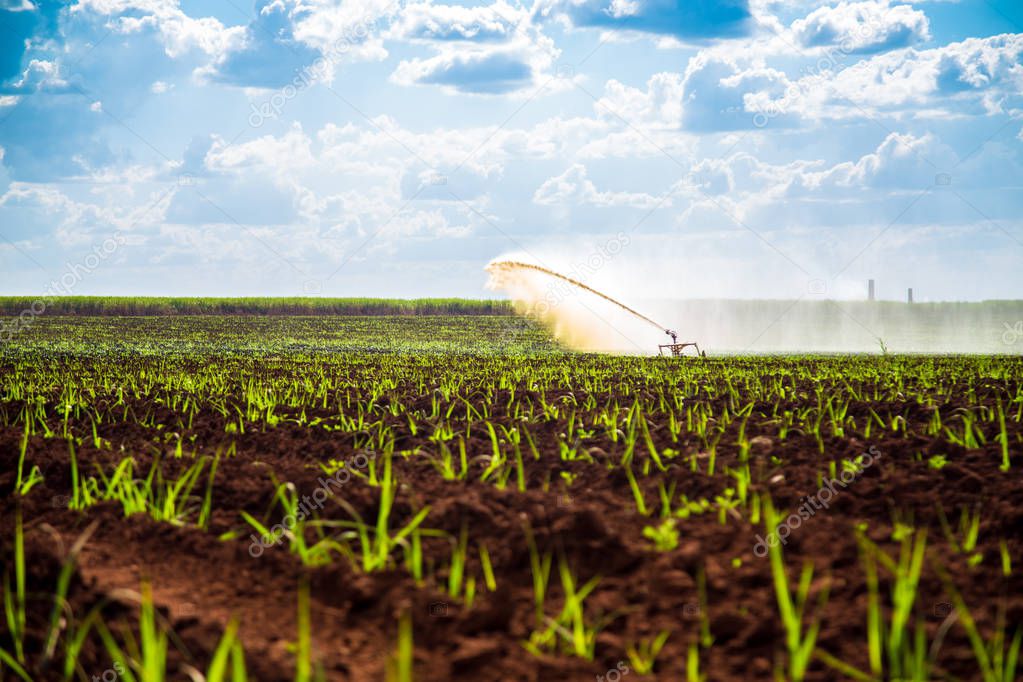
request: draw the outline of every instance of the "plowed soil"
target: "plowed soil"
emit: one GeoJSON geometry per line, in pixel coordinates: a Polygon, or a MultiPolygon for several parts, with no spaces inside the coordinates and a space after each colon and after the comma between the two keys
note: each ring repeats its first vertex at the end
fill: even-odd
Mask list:
{"type": "MultiPolygon", "coordinates": [[[[136,622],[139,587],[146,581],[174,639],[170,654],[172,679],[185,679],[188,665],[203,670],[229,620],[237,618],[251,678],[281,681],[294,678],[298,587],[309,584],[314,657],[331,680],[381,680],[394,649],[398,618],[404,612],[413,616],[415,675],[420,680],[590,680],[626,669],[625,679],[638,678],[626,649],[663,631],[671,632],[650,679],[684,680],[687,651],[707,627],[714,644],[701,650],[701,668],[710,680],[769,680],[784,662],[785,643],[768,560],[753,551],[765,528],[738,511],[715,507],[680,521],[678,547],[656,552],[642,529],[658,523],[659,484],[691,500],[714,499],[735,482],[720,473],[738,462],[738,424],[734,422],[720,440],[714,477],[677,463],[638,479],[652,516],[639,514],[624,470],[603,464],[620,456],[621,446],[598,434],[579,443],[593,462],[561,460],[557,435],[565,429],[564,419],[549,421],[536,436],[541,459],[525,458],[525,491],[479,481],[492,449],[483,431],[473,431],[466,446],[470,472],[465,481],[445,481],[425,457],[394,455],[394,475],[399,484],[391,525],[398,528],[426,504],[431,508],[424,526],[457,536],[462,526],[491,552],[497,590],[479,589],[471,609],[444,593],[452,543],[448,538],[429,538],[422,546],[431,577],[418,586],[403,566],[367,574],[339,555],[330,566],[307,567],[282,543],[255,556],[241,510],[273,522],[275,481],[291,481],[300,494],[312,494],[321,484],[321,462],[358,456],[351,434],[284,421],[272,427],[249,422],[243,433],[230,433],[230,419],[205,405],[181,434],[188,452],[209,454],[233,445],[236,453],[220,460],[212,492],[212,517],[207,529],[156,522],[144,513],[126,517],[119,503],[108,501],[78,512],[67,508],[72,490],[68,443],[61,437],[30,436],[25,461],[38,466],[46,479],[23,498],[11,494],[24,428],[0,429],[0,551],[6,570],[12,566],[15,509],[21,506],[30,574],[27,649],[39,658],[60,567],[77,537],[90,532],[73,574],[68,607],[79,618],[100,603],[110,628],[136,622]],[[528,653],[522,644],[536,626],[530,560],[523,528],[529,524],[540,549],[564,557],[581,582],[600,575],[599,585],[585,606],[592,619],[604,619],[593,661],[565,655],[528,653]],[[574,478],[569,489],[561,485],[565,473],[574,478]]],[[[815,565],[811,596],[828,589],[817,646],[858,669],[868,670],[865,577],[856,527],[895,557],[897,522],[928,529],[927,558],[912,615],[933,641],[944,624],[934,679],[981,679],[977,664],[938,567],[950,576],[983,634],[992,634],[1001,613],[1010,627],[1023,622],[1023,492],[1020,423],[1008,421],[1013,468],[1001,471],[1001,446],[992,438],[970,450],[921,433],[930,416],[926,406],[863,401],[848,408],[859,424],[886,410],[908,415],[909,433],[880,432],[868,442],[853,435],[824,437],[826,459],[854,458],[874,447],[877,457],[831,503],[793,530],[783,549],[793,585],[804,561],[815,565]],[[939,511],[955,526],[962,510],[981,513],[977,544],[973,552],[957,551],[941,527],[939,511]],[[1012,561],[1011,576],[1002,572],[1002,540],[1012,561]],[[927,461],[938,453],[948,460],[940,469],[927,461]]],[[[764,416],[775,405],[754,405],[744,436],[751,440],[752,490],[770,494],[779,508],[793,510],[819,490],[822,456],[815,438],[795,431],[781,441],[776,424],[764,416]]],[[[95,449],[89,421],[71,419],[80,468],[110,467],[129,454],[143,472],[158,455],[168,473],[187,464],[138,423],[102,423],[96,433],[111,446],[95,449]]],[[[348,519],[341,499],[367,519],[376,519],[380,490],[355,476],[328,498],[318,517],[348,519]]],[[[126,406],[134,415],[152,414],[153,424],[174,424],[174,414],[154,396],[127,395],[126,406]]],[[[414,435],[401,417],[388,417],[400,435],[395,452],[437,451],[423,430],[414,435]]],[[[651,439],[659,449],[672,447],[701,458],[695,437],[672,444],[667,425],[651,414],[651,439]]],[[[88,675],[100,675],[113,665],[97,638],[88,639],[80,660],[88,675]]],[[[509,393],[504,390],[489,403],[491,422],[512,426],[509,393]]],[[[562,601],[555,563],[546,613],[556,615],[562,601]]],[[[843,679],[819,660],[811,664],[807,680],[843,679]]],[[[968,405],[966,398],[939,399],[942,415],[968,405]]],[[[35,679],[60,679],[55,666],[32,671],[35,679]]],[[[529,385],[519,385],[516,399],[539,398],[529,385]]],[[[335,411],[306,409],[306,417],[330,419],[335,411]]],[[[468,573],[481,576],[478,555],[470,553],[468,573]]],[[[1001,382],[1008,395],[1019,394],[1018,378],[1001,382]]],[[[49,405],[50,428],[61,429],[62,417],[49,405]]],[[[11,399],[0,407],[15,416],[23,404],[11,399]]],[[[881,593],[887,595],[891,576],[881,571],[881,593]]],[[[302,380],[302,365],[283,370],[302,380]]],[[[794,387],[813,395],[814,381],[794,387]]],[[[581,403],[587,396],[576,387],[573,398],[581,403]]],[[[4,625],[0,645],[9,646],[4,625]]],[[[420,399],[407,387],[408,401],[420,399]]]]}

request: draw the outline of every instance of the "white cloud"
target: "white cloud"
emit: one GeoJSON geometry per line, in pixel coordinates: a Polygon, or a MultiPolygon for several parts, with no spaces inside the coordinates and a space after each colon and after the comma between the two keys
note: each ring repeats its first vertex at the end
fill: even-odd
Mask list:
{"type": "Polygon", "coordinates": [[[647,125],[677,128],[681,122],[684,87],[682,76],[676,73],[662,72],[649,77],[644,90],[627,86],[613,79],[606,82],[604,93],[595,107],[598,115],[620,117],[633,125],[642,126],[647,125]]]}
{"type": "Polygon", "coordinates": [[[269,170],[284,171],[312,166],[315,162],[311,148],[311,140],[302,130],[300,124],[294,124],[290,130],[281,137],[267,135],[245,143],[228,145],[222,138],[215,138],[212,146],[206,154],[204,162],[205,167],[212,171],[226,171],[249,167],[257,167],[269,170]]]}
{"type": "Polygon", "coordinates": [[[391,76],[392,82],[401,85],[436,85],[450,93],[490,95],[501,94],[538,86],[540,74],[549,67],[553,60],[548,53],[540,52],[531,53],[516,49],[485,49],[469,50],[446,48],[436,55],[425,59],[402,60],[391,76]]]}
{"type": "Polygon", "coordinates": [[[333,169],[392,177],[395,171],[420,162],[438,169],[460,167],[485,177],[500,173],[508,162],[527,159],[559,159],[568,156],[602,138],[609,130],[608,123],[588,118],[549,118],[529,128],[493,125],[455,128],[438,128],[416,133],[403,127],[392,117],[380,116],[365,124],[327,125],[317,133],[317,140],[323,145],[322,160],[333,169]]]}
{"type": "Polygon", "coordinates": [[[649,209],[659,205],[670,206],[672,201],[668,199],[662,202],[661,198],[644,193],[637,193],[606,191],[599,191],[588,177],[586,167],[581,164],[574,164],[561,175],[547,179],[534,193],[533,202],[542,205],[556,205],[560,204],[579,205],[589,205],[601,207],[618,207],[625,206],[649,209]]]}
{"type": "Polygon", "coordinates": [[[26,91],[45,90],[62,90],[68,85],[67,81],[62,77],[60,65],[56,60],[31,59],[22,74],[19,80],[12,83],[13,89],[26,91]]]}
{"type": "Polygon", "coordinates": [[[835,6],[820,7],[792,24],[791,31],[797,42],[804,47],[838,46],[847,53],[877,52],[905,47],[929,40],[929,21],[923,12],[903,4],[892,6],[888,0],[873,0],[866,2],[842,2],[835,6]]]}
{"type": "Polygon", "coordinates": [[[111,26],[119,32],[127,34],[134,33],[147,29],[153,29],[160,35],[167,55],[173,58],[181,56],[190,50],[197,49],[209,55],[218,56],[240,45],[244,34],[244,27],[226,27],[214,17],[192,18],[183,11],[176,0],[80,0],[70,8],[72,12],[90,12],[104,16],[117,16],[111,26]]]}
{"type": "Polygon", "coordinates": [[[874,187],[880,189],[893,189],[901,187],[923,188],[933,182],[938,167],[936,162],[945,161],[944,167],[951,167],[948,150],[939,145],[934,137],[928,134],[918,137],[911,134],[890,133],[874,152],[865,155],[854,162],[842,162],[820,172],[808,170],[797,175],[800,185],[809,191],[828,187],[843,188],[857,188],[874,187]]]}
{"type": "Polygon", "coordinates": [[[409,6],[399,16],[387,34],[388,38],[427,45],[434,51],[430,57],[415,57],[401,61],[391,76],[391,81],[401,85],[435,85],[450,93],[496,95],[526,90],[534,91],[543,83],[548,94],[571,86],[572,77],[552,79],[550,72],[560,53],[553,40],[543,34],[539,25],[533,23],[529,10],[499,1],[487,6],[468,7],[421,2],[409,6]]]}
{"type": "Polygon", "coordinates": [[[392,0],[361,0],[357,2],[337,2],[333,0],[276,0],[264,7],[264,14],[272,5],[277,8],[286,8],[294,23],[294,38],[327,54],[332,51],[350,49],[368,42],[374,42],[386,31],[386,26],[399,10],[404,11],[399,3],[392,0]]]}
{"type": "Polygon", "coordinates": [[[782,71],[759,64],[743,68],[733,59],[702,52],[689,59],[683,81],[682,110],[682,127],[689,130],[704,131],[747,129],[760,126],[759,122],[754,120],[754,114],[758,111],[749,106],[749,98],[753,93],[772,98],[782,98],[788,85],[787,77],[782,71]]]}
{"type": "Polygon", "coordinates": [[[766,128],[787,128],[830,119],[860,119],[885,115],[921,118],[942,118],[1002,114],[1023,117],[1023,34],[1006,34],[982,38],[973,38],[926,50],[908,48],[880,54],[847,64],[843,60],[850,55],[822,58],[796,77],[768,64],[762,53],[747,60],[719,48],[703,50],[690,58],[683,75],[660,73],[651,78],[644,90],[608,81],[602,103],[636,125],[679,122],[683,129],[703,132],[766,128]]]}
{"type": "Polygon", "coordinates": [[[443,41],[461,41],[484,42],[506,41],[520,28],[529,30],[529,11],[523,7],[515,7],[502,0],[487,6],[440,5],[429,2],[419,2],[407,5],[402,11],[386,35],[387,38],[422,42],[443,41]]]}
{"type": "MultiPolygon", "coordinates": [[[[362,0],[358,2],[337,2],[333,0],[296,0],[289,12],[294,39],[301,44],[317,50],[323,58],[318,67],[325,72],[325,80],[333,81],[335,68],[340,64],[364,61],[380,61],[387,57],[388,53],[384,46],[383,35],[401,8],[400,3],[390,0],[362,0]]],[[[279,6],[292,5],[291,1],[278,0],[274,4],[279,6]]]]}
{"type": "Polygon", "coordinates": [[[826,73],[821,77],[807,76],[794,83],[799,96],[793,106],[803,114],[837,117],[862,117],[863,110],[877,112],[898,109],[922,111],[922,115],[930,115],[928,110],[951,115],[966,113],[993,113],[1003,105],[1019,105],[1023,91],[1023,67],[1019,64],[1023,50],[1023,34],[1006,34],[985,38],[973,38],[927,50],[908,49],[879,55],[860,62],[833,75],[826,73]]]}
{"type": "Polygon", "coordinates": [[[3,0],[0,4],[0,9],[10,12],[28,11],[32,11],[37,9],[36,5],[29,0],[3,0]]]}
{"type": "Polygon", "coordinates": [[[291,81],[295,70],[317,64],[317,76],[330,82],[339,63],[379,59],[388,55],[379,36],[390,13],[398,7],[395,3],[371,0],[359,3],[338,3],[325,0],[276,0],[261,5],[259,12],[249,25],[226,26],[214,17],[192,17],[182,10],[177,0],[81,0],[71,11],[113,17],[110,26],[119,33],[130,34],[149,30],[156,31],[169,58],[182,58],[196,49],[208,57],[205,64],[195,71],[199,78],[262,87],[275,87],[291,81]]]}
{"type": "Polygon", "coordinates": [[[166,212],[172,193],[163,188],[147,193],[137,199],[132,185],[122,185],[119,192],[107,194],[102,204],[70,197],[69,191],[55,184],[14,182],[0,198],[0,209],[19,209],[44,216],[47,223],[56,224],[53,235],[57,243],[63,246],[81,246],[107,238],[113,231],[130,232],[157,224],[166,212]]]}

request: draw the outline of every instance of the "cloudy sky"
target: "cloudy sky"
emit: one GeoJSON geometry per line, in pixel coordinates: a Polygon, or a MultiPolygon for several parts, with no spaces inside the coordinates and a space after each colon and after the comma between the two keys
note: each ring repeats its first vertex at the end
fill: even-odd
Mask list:
{"type": "Polygon", "coordinates": [[[631,285],[662,296],[862,298],[867,277],[877,279],[880,296],[900,299],[911,285],[921,300],[1023,298],[1023,9],[1018,0],[817,2],[742,0],[504,0],[479,5],[400,0],[0,0],[0,293],[42,294],[62,279],[74,294],[486,296],[484,265],[504,253],[530,257],[614,290],[631,285]]]}

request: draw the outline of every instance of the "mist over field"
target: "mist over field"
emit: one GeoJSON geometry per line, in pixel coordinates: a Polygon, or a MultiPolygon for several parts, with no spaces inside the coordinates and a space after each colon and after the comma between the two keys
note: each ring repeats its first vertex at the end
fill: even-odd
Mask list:
{"type": "Polygon", "coordinates": [[[1019,353],[1023,345],[1014,325],[1023,318],[1023,301],[917,303],[813,300],[696,300],[650,303],[649,308],[662,318],[673,322],[687,339],[692,336],[711,352],[882,352],[882,341],[887,351],[914,353],[1019,353]]]}
{"type": "MultiPolygon", "coordinates": [[[[502,269],[490,268],[490,287],[511,297],[518,312],[542,321],[560,341],[577,350],[646,354],[658,351],[657,345],[670,343],[666,330],[677,331],[679,342],[695,342],[704,351],[717,354],[728,353],[841,352],[962,353],[1006,354],[1019,353],[1023,343],[1023,301],[921,302],[834,300],[818,296],[795,299],[649,299],[634,295],[588,291],[583,283],[534,270],[534,266],[495,261],[502,269]],[[601,295],[613,297],[619,306],[601,295]]],[[[627,280],[615,289],[636,292],[635,280],[627,280]]]]}

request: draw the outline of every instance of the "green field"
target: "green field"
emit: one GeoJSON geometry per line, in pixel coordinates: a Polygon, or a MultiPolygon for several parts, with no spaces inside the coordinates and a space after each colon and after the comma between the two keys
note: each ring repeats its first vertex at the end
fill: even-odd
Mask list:
{"type": "Polygon", "coordinates": [[[699,680],[1013,680],[1016,674],[1023,612],[1023,488],[1023,358],[1003,356],[738,356],[681,359],[572,353],[553,342],[544,328],[512,315],[183,315],[37,316],[0,347],[0,539],[4,597],[0,658],[2,679],[90,679],[103,671],[150,682],[196,674],[208,679],[376,680],[589,679],[614,671],[626,679],[699,680]]]}
{"type": "MultiPolygon", "coordinates": [[[[1023,348],[1023,301],[941,302],[908,304],[889,301],[799,300],[698,300],[638,302],[636,306],[712,354],[785,353],[839,353],[858,352],[1019,354],[1023,348]]],[[[47,317],[189,317],[206,315],[266,317],[267,341],[276,343],[287,337],[307,336],[344,348],[339,326],[355,324],[339,318],[449,316],[515,317],[512,303],[504,300],[320,298],[57,297],[52,298],[0,297],[0,344],[16,338],[22,330],[47,317]],[[306,317],[315,319],[294,323],[294,332],[283,331],[276,317],[306,317]]],[[[367,346],[395,347],[395,338],[412,348],[426,341],[414,322],[390,321],[375,327],[367,320],[359,330],[346,329],[344,333],[367,339],[367,346]]],[[[534,324],[517,316],[513,321],[481,322],[479,345],[507,346],[506,334],[492,325],[513,329],[534,324]]],[[[620,351],[634,353],[647,347],[652,353],[664,338],[658,330],[645,328],[628,331],[629,342],[620,351]]],[[[178,338],[186,324],[162,320],[154,324],[167,325],[170,338],[178,338]]],[[[610,340],[621,339],[614,325],[596,332],[610,340]]],[[[146,322],[137,340],[153,338],[146,322]]],[[[80,327],[105,324],[99,321],[85,321],[80,327]]]]}
{"type": "Polygon", "coordinates": [[[447,298],[399,299],[365,298],[277,297],[159,297],[91,296],[51,297],[0,296],[0,315],[16,316],[24,311],[43,308],[48,315],[124,315],[128,316],[145,315],[242,315],[246,314],[287,315],[479,315],[510,314],[511,306],[508,301],[447,298]]]}
{"type": "Polygon", "coordinates": [[[45,315],[34,319],[6,345],[7,352],[58,351],[74,355],[130,353],[153,355],[184,355],[214,353],[282,356],[293,357],[302,354],[332,354],[345,352],[394,353],[564,353],[543,328],[527,319],[508,315],[336,316],[203,315],[149,316],[126,317],[108,316],[68,317],[45,315]]]}

